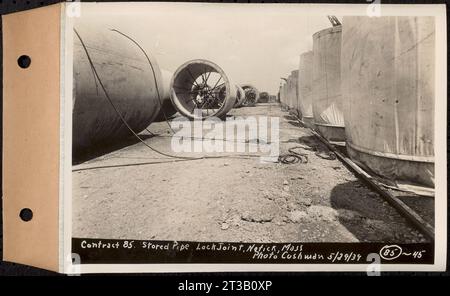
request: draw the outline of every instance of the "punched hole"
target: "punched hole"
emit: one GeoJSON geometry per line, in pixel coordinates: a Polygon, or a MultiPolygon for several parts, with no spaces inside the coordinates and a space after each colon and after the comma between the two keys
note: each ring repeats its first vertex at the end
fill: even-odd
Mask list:
{"type": "Polygon", "coordinates": [[[24,68],[24,69],[29,67],[31,63],[31,59],[30,57],[26,55],[23,55],[19,57],[17,62],[18,62],[19,67],[24,68]]]}
{"type": "Polygon", "coordinates": [[[25,208],[20,211],[19,216],[23,221],[27,222],[33,219],[33,214],[32,210],[28,208],[25,208]]]}

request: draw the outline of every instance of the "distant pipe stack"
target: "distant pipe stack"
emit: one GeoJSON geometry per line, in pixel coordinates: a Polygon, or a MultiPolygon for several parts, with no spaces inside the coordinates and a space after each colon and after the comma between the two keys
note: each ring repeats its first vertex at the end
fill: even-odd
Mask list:
{"type": "Polygon", "coordinates": [[[81,39],[75,36],[74,41],[73,72],[74,79],[73,100],[73,154],[75,155],[87,152],[102,143],[116,142],[133,135],[123,123],[118,113],[119,112],[134,132],[138,133],[145,129],[157,116],[160,111],[160,104],[167,96],[164,90],[164,81],[158,64],[150,54],[143,51],[135,42],[116,31],[108,30],[94,30],[77,26],[76,29],[81,39]],[[88,53],[99,77],[97,78],[88,59],[88,53]],[[112,102],[110,102],[101,86],[99,79],[105,88],[112,102]],[[81,40],[87,48],[87,53],[83,46],[81,40]]]}
{"type": "Polygon", "coordinates": [[[259,92],[257,88],[250,84],[242,84],[240,85],[245,92],[245,101],[241,104],[244,106],[249,106],[247,107],[254,106],[255,106],[259,99],[259,92]]]}
{"type": "Polygon", "coordinates": [[[286,95],[286,102],[287,110],[290,110],[292,107],[292,74],[290,74],[287,79],[286,84],[286,91],[285,89],[286,95]]]}
{"type": "Polygon", "coordinates": [[[163,84],[163,95],[161,99],[162,100],[162,104],[159,112],[157,116],[154,121],[158,122],[167,120],[175,115],[177,111],[174,107],[170,98],[170,84],[173,74],[173,73],[163,69],[161,69],[163,84]]]}
{"type": "Polygon", "coordinates": [[[287,104],[287,80],[283,80],[282,84],[280,86],[279,92],[279,96],[280,104],[282,109],[288,109],[287,104]]]}
{"type": "Polygon", "coordinates": [[[170,83],[172,103],[179,113],[190,119],[205,119],[211,117],[216,117],[224,119],[226,115],[234,106],[239,92],[239,88],[232,81],[219,66],[212,62],[201,59],[189,61],[180,66],[175,72],[170,83]]]}
{"type": "Polygon", "coordinates": [[[299,71],[297,70],[293,70],[290,75],[288,79],[288,106],[291,114],[297,116],[299,115],[298,108],[298,86],[297,88],[298,81],[298,77],[299,71]]]}
{"type": "Polygon", "coordinates": [[[236,102],[234,106],[234,108],[238,108],[242,106],[242,105],[245,100],[245,92],[242,87],[241,87],[238,85],[236,85],[237,91],[236,102]]]}
{"type": "Polygon", "coordinates": [[[259,103],[268,103],[269,101],[269,96],[268,92],[261,92],[260,95],[259,99],[259,103]]]}
{"type": "Polygon", "coordinates": [[[312,87],[313,57],[313,53],[311,50],[300,55],[300,59],[298,81],[298,107],[302,116],[302,121],[311,127],[313,126],[314,116],[313,118],[312,97],[312,87]]]}

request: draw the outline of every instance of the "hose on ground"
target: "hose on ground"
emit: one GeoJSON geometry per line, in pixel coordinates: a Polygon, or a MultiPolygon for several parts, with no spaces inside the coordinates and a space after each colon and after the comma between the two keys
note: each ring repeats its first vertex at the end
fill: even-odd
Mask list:
{"type": "Polygon", "coordinates": [[[294,146],[296,147],[289,148],[288,151],[290,153],[281,154],[278,158],[278,162],[284,164],[291,164],[304,163],[304,164],[308,163],[308,158],[307,154],[297,152],[296,149],[304,149],[304,147],[298,146],[294,146]]]}

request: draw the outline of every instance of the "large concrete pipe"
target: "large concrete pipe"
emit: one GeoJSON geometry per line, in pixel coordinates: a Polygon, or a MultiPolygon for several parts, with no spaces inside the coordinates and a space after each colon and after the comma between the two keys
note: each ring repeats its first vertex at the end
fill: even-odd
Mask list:
{"type": "Polygon", "coordinates": [[[328,28],[318,32],[313,35],[313,85],[312,89],[313,99],[313,109],[314,123],[319,132],[326,138],[333,141],[345,141],[345,132],[343,110],[343,103],[341,93],[340,68],[341,50],[341,25],[336,27],[328,28]]]}
{"type": "Polygon", "coordinates": [[[292,104],[291,103],[291,79],[292,81],[291,76],[290,74],[287,78],[285,86],[285,91],[286,109],[289,110],[290,110],[292,104]]]}
{"type": "Polygon", "coordinates": [[[298,107],[302,116],[302,121],[311,128],[313,125],[313,120],[312,95],[312,79],[313,57],[313,53],[311,50],[300,55],[300,59],[298,81],[298,107]]]}
{"type": "Polygon", "coordinates": [[[171,100],[170,97],[170,84],[173,74],[173,73],[163,69],[161,69],[163,85],[163,90],[161,100],[162,105],[160,109],[160,111],[154,121],[158,122],[167,120],[168,119],[175,115],[177,111],[173,105],[171,100]]]}
{"type": "Polygon", "coordinates": [[[212,62],[201,59],[189,61],[180,66],[175,72],[171,81],[171,99],[174,106],[183,116],[192,119],[205,119],[209,117],[216,117],[224,119],[227,113],[232,109],[236,102],[236,97],[239,90],[232,81],[219,66],[212,62]]]}
{"type": "Polygon", "coordinates": [[[259,103],[268,103],[269,101],[269,96],[268,92],[264,92],[266,91],[262,92],[261,91],[259,99],[259,103]]]}
{"type": "Polygon", "coordinates": [[[291,100],[292,94],[291,90],[292,90],[291,84],[292,86],[292,79],[290,74],[287,79],[286,86],[286,102],[287,108],[289,111],[292,106],[292,98],[291,100]]]}
{"type": "Polygon", "coordinates": [[[259,99],[259,92],[257,88],[250,84],[242,84],[240,85],[245,92],[245,100],[242,105],[250,107],[251,106],[255,106],[259,99]]]}
{"type": "Polygon", "coordinates": [[[284,92],[285,102],[285,106],[286,110],[289,110],[289,76],[284,86],[284,92]]]}
{"type": "Polygon", "coordinates": [[[103,30],[93,30],[92,28],[77,26],[74,41],[73,72],[74,78],[73,105],[73,151],[74,155],[88,152],[101,143],[119,141],[133,135],[123,123],[119,115],[120,114],[134,132],[138,133],[145,129],[156,117],[160,109],[159,97],[163,92],[163,81],[160,69],[157,63],[149,52],[144,53],[142,49],[132,40],[117,31],[107,29],[103,30]],[[102,83],[108,94],[108,99],[101,85],[102,83]],[[88,58],[88,54],[93,64],[92,68],[88,58]],[[94,74],[96,70],[98,77],[94,74]]]}
{"type": "Polygon", "coordinates": [[[283,110],[285,108],[285,104],[284,89],[284,85],[280,84],[278,96],[280,104],[280,106],[283,110]]]}
{"type": "Polygon", "coordinates": [[[347,139],[347,149],[351,158],[377,174],[398,182],[434,187],[434,132],[435,80],[434,76],[435,62],[435,26],[433,17],[403,17],[343,17],[342,52],[342,93],[345,100],[345,119],[347,139]]]}
{"type": "Polygon", "coordinates": [[[282,105],[282,100],[281,96],[282,97],[281,93],[282,91],[282,87],[281,83],[280,83],[278,92],[276,96],[277,103],[278,101],[280,104],[281,107],[282,105]]]}
{"type": "Polygon", "coordinates": [[[287,81],[281,86],[280,93],[280,99],[281,107],[284,109],[288,109],[288,100],[287,102],[288,97],[287,92],[287,81]]]}
{"type": "Polygon", "coordinates": [[[289,110],[290,106],[290,88],[291,80],[289,75],[286,80],[286,82],[284,86],[286,88],[284,89],[285,95],[285,99],[286,109],[289,110]]]}

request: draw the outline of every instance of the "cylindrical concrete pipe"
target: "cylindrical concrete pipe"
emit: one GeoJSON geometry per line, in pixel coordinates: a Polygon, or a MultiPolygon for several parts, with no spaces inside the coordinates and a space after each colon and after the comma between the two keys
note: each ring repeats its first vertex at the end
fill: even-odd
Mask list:
{"type": "Polygon", "coordinates": [[[291,70],[291,75],[289,76],[290,84],[289,88],[290,96],[290,104],[289,109],[290,107],[290,113],[296,116],[300,115],[299,114],[298,110],[298,77],[299,71],[297,70],[293,70],[292,72],[291,70]]]}
{"type": "Polygon", "coordinates": [[[277,94],[281,109],[282,108],[283,108],[284,95],[283,94],[283,86],[281,85],[280,84],[279,89],[278,94],[277,94]]]}
{"type": "Polygon", "coordinates": [[[268,92],[265,91],[260,93],[259,102],[262,103],[268,103],[269,101],[269,96],[268,92]]]}
{"type": "Polygon", "coordinates": [[[155,118],[160,110],[160,100],[164,95],[162,74],[158,65],[149,52],[145,53],[135,42],[118,32],[109,29],[101,30],[93,30],[92,28],[77,26],[74,38],[73,69],[74,80],[73,97],[73,151],[74,155],[85,153],[97,148],[97,144],[118,141],[133,135],[123,123],[118,113],[122,116],[134,132],[138,133],[145,129],[155,118]],[[94,74],[94,70],[88,59],[88,54],[98,74],[99,78],[94,74]],[[111,101],[109,101],[102,88],[99,79],[104,86],[111,101]],[[83,47],[82,41],[87,50],[83,47]]]}
{"type": "Polygon", "coordinates": [[[288,86],[287,80],[282,86],[281,94],[280,98],[281,104],[284,109],[288,110],[288,89],[287,84],[288,86]]]}
{"type": "Polygon", "coordinates": [[[285,92],[286,108],[288,111],[289,109],[289,81],[290,81],[288,76],[288,79],[285,85],[284,85],[285,87],[284,92],[285,92]]]}
{"type": "Polygon", "coordinates": [[[300,59],[298,81],[298,105],[300,112],[302,116],[302,121],[311,128],[313,125],[313,121],[312,96],[312,79],[313,57],[313,53],[311,50],[300,55],[300,59]]]}
{"type": "Polygon", "coordinates": [[[293,107],[293,80],[292,73],[288,76],[287,89],[287,94],[288,108],[290,112],[292,111],[293,107]]]}
{"type": "Polygon", "coordinates": [[[313,35],[313,81],[312,86],[314,123],[319,132],[327,139],[333,141],[345,141],[345,132],[343,110],[343,103],[341,93],[340,66],[341,52],[341,26],[336,26],[319,31],[313,35]]]}
{"type": "Polygon", "coordinates": [[[157,122],[164,121],[168,119],[177,113],[177,111],[173,105],[171,100],[170,97],[170,84],[173,74],[173,73],[163,69],[161,69],[163,84],[163,96],[161,97],[162,105],[158,114],[154,121],[157,122]]]}
{"type": "Polygon", "coordinates": [[[290,105],[289,98],[289,75],[286,82],[287,83],[283,86],[285,86],[284,93],[285,93],[286,109],[289,110],[289,103],[290,105]]]}
{"type": "Polygon", "coordinates": [[[290,74],[287,78],[286,84],[285,85],[286,103],[287,110],[289,110],[291,107],[291,77],[290,74]]]}
{"type": "Polygon", "coordinates": [[[236,104],[235,102],[234,108],[238,108],[242,106],[242,105],[245,100],[245,91],[238,85],[236,85],[237,91],[236,100],[236,104]]]}
{"type": "Polygon", "coordinates": [[[435,26],[433,17],[366,17],[343,17],[342,54],[342,93],[345,100],[345,120],[347,139],[347,149],[351,158],[377,174],[404,184],[413,184],[434,188],[434,153],[435,59],[435,26]]]}
{"type": "Polygon", "coordinates": [[[257,88],[250,84],[242,84],[240,85],[245,92],[245,101],[241,104],[244,106],[255,106],[259,99],[259,92],[257,88]]]}
{"type": "Polygon", "coordinates": [[[285,89],[286,97],[286,104],[287,110],[290,110],[292,107],[292,85],[291,87],[292,83],[291,73],[287,78],[287,80],[285,85],[286,91],[285,89]]]}
{"type": "Polygon", "coordinates": [[[279,90],[278,97],[280,104],[281,108],[284,109],[285,107],[285,101],[284,88],[284,84],[280,84],[279,90]]]}
{"type": "Polygon", "coordinates": [[[171,99],[174,106],[180,114],[190,119],[205,119],[209,117],[216,117],[224,119],[227,113],[232,109],[236,102],[236,97],[239,90],[236,86],[220,67],[213,62],[201,59],[189,61],[180,66],[175,72],[170,83],[171,89],[171,99]]]}

